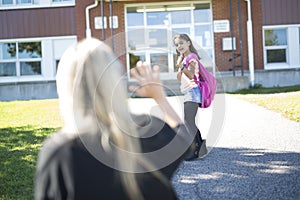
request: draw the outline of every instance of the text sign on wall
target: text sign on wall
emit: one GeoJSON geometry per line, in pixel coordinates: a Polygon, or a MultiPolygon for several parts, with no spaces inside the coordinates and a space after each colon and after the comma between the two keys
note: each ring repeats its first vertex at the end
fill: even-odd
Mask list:
{"type": "Polygon", "coordinates": [[[104,16],[103,20],[102,17],[95,17],[94,19],[94,23],[95,29],[102,29],[102,28],[106,29],[107,27],[107,18],[104,16]],[[104,24],[102,23],[103,21],[104,23],[104,24]]]}
{"type": "Polygon", "coordinates": [[[218,33],[223,32],[229,32],[230,30],[230,24],[229,20],[214,20],[214,32],[218,33]]]}

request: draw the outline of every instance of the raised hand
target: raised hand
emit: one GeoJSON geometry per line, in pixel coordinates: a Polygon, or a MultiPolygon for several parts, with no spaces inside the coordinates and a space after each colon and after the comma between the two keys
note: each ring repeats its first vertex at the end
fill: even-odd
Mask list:
{"type": "Polygon", "coordinates": [[[153,69],[145,62],[140,61],[136,64],[136,68],[131,69],[131,76],[135,78],[138,82],[139,87],[131,86],[128,88],[132,91],[142,96],[146,97],[150,97],[156,100],[161,98],[166,96],[165,95],[162,84],[160,80],[159,73],[160,73],[159,68],[158,66],[154,66],[153,69]]]}
{"type": "Polygon", "coordinates": [[[166,123],[170,125],[169,126],[173,128],[177,126],[181,123],[182,123],[180,118],[172,107],[169,103],[164,92],[162,83],[161,83],[159,75],[159,67],[154,65],[153,69],[144,62],[139,61],[134,69],[131,70],[131,74],[138,82],[138,87],[134,86],[130,86],[129,89],[134,92],[135,92],[140,95],[146,97],[150,97],[154,99],[157,103],[161,109],[164,114],[164,118],[166,123]]]}

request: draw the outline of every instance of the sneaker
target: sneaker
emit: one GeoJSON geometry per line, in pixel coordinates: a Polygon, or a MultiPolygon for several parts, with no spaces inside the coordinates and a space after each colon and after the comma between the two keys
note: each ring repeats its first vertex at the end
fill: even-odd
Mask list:
{"type": "Polygon", "coordinates": [[[198,143],[194,141],[191,145],[190,148],[189,152],[187,153],[188,155],[183,159],[186,161],[191,161],[197,159],[199,155],[199,147],[200,149],[199,143],[198,143]]]}
{"type": "Polygon", "coordinates": [[[195,152],[189,156],[183,159],[186,161],[192,161],[198,159],[199,155],[199,151],[195,150],[197,151],[193,151],[195,152]]]}

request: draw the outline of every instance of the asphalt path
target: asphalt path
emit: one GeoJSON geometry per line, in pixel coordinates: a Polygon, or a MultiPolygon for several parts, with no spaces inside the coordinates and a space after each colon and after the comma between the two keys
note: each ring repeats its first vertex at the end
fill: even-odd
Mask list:
{"type": "MultiPolygon", "coordinates": [[[[172,183],[180,200],[196,200],[200,199],[207,200],[232,199],[241,200],[245,199],[258,200],[300,200],[300,123],[295,122],[285,118],[278,113],[266,109],[237,98],[231,95],[218,95],[212,108],[199,110],[197,118],[197,124],[208,144],[209,152],[205,158],[189,162],[184,161],[175,174],[173,178],[172,183]]],[[[155,103],[150,99],[138,99],[130,101],[133,112],[138,113],[150,112],[159,115],[155,107],[155,103]]],[[[182,116],[182,97],[167,97],[180,116],[182,116]]]]}

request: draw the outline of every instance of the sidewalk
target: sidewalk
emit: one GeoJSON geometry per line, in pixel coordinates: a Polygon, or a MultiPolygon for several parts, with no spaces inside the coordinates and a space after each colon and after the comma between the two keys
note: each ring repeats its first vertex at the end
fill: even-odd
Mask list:
{"type": "MultiPolygon", "coordinates": [[[[244,199],[254,199],[261,200],[268,199],[300,200],[300,123],[291,121],[274,112],[236,98],[226,94],[226,104],[225,119],[221,130],[217,137],[209,137],[214,126],[210,126],[211,110],[201,110],[198,118],[197,123],[204,137],[208,139],[208,144],[210,148],[210,153],[203,159],[190,162],[183,162],[173,178],[173,184],[180,200],[206,199],[211,200],[235,199],[239,200],[244,199]]],[[[131,102],[136,113],[144,112],[146,108],[153,108],[154,102],[149,99],[141,99],[142,103],[137,103],[131,102]],[[142,107],[136,106],[142,104],[142,107]]],[[[170,97],[168,98],[178,113],[182,115],[180,102],[178,102],[178,97],[170,97]]]]}

